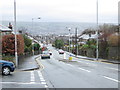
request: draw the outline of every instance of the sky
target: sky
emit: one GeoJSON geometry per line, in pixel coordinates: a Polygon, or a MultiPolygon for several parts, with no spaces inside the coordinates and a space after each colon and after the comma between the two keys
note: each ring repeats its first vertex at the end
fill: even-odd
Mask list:
{"type": "MultiPolygon", "coordinates": [[[[36,18],[35,21],[46,22],[96,22],[96,2],[97,0],[16,0],[16,2],[17,8],[16,6],[17,14],[17,21],[30,21],[33,19],[31,18],[36,18]],[[41,17],[41,20],[37,20],[38,17],[41,17]]],[[[98,0],[98,7],[99,22],[106,23],[117,23],[118,21],[118,1],[120,0],[98,0]]],[[[3,22],[5,20],[9,21],[13,21],[14,13],[14,0],[0,0],[1,4],[0,2],[0,13],[3,13],[1,14],[0,15],[0,21],[2,18],[3,22]]]]}

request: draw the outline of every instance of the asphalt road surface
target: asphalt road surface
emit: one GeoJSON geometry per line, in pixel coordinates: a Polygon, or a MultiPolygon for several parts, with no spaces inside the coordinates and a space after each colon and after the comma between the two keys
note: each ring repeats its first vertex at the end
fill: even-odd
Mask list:
{"type": "MultiPolygon", "coordinates": [[[[1,83],[3,88],[118,88],[118,85],[120,82],[118,78],[118,72],[119,74],[118,66],[117,64],[103,63],[104,62],[93,61],[82,59],[74,58],[73,56],[73,61],[69,62],[63,61],[59,61],[64,59],[64,55],[59,55],[58,51],[56,49],[49,45],[48,47],[52,52],[53,54],[50,59],[43,59],[39,58],[40,61],[43,66],[43,68],[39,70],[23,71],[16,70],[14,73],[8,76],[1,76],[2,78],[2,82],[0,82],[1,83]]],[[[70,55],[66,54],[66,58],[70,57],[68,56],[70,55]]]]}

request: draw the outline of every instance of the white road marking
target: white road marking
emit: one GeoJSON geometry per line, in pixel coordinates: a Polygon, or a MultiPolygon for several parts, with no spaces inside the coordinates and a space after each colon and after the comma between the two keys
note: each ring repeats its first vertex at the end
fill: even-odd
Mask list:
{"type": "Polygon", "coordinates": [[[42,83],[34,82],[0,82],[0,83],[5,84],[40,84],[42,83]]]}
{"type": "Polygon", "coordinates": [[[43,77],[41,72],[39,71],[37,71],[42,85],[43,83],[44,85],[45,86],[43,87],[48,88],[48,86],[44,78],[43,77]]]}
{"type": "Polygon", "coordinates": [[[76,61],[78,62],[86,64],[93,66],[98,66],[96,65],[91,63],[87,63],[82,61],[76,61]]]}
{"type": "Polygon", "coordinates": [[[68,65],[72,67],[73,67],[73,65],[67,64],[68,65]]]}
{"type": "Polygon", "coordinates": [[[41,79],[41,82],[45,82],[45,80],[43,79],[41,79]]]}
{"type": "Polygon", "coordinates": [[[45,88],[48,88],[47,84],[46,86],[45,84],[45,88]]]}
{"type": "Polygon", "coordinates": [[[41,82],[41,84],[46,84],[46,82],[41,82]]]}
{"type": "Polygon", "coordinates": [[[80,62],[84,63],[81,61],[76,61],[78,62],[82,63],[80,62]]]}
{"type": "Polygon", "coordinates": [[[44,80],[44,79],[40,71],[37,71],[39,76],[40,80],[44,80]]]}
{"type": "Polygon", "coordinates": [[[63,61],[62,64],[65,64],[63,61]]]}
{"type": "Polygon", "coordinates": [[[81,68],[77,68],[79,69],[87,72],[91,72],[91,71],[81,68]]]}
{"type": "Polygon", "coordinates": [[[114,70],[118,71],[118,69],[116,68],[105,67],[105,68],[114,70]]]}
{"type": "Polygon", "coordinates": [[[104,78],[114,81],[118,83],[120,83],[120,81],[117,80],[106,76],[103,76],[104,78]]]}
{"type": "Polygon", "coordinates": [[[34,71],[31,71],[31,82],[35,82],[34,71]]]}

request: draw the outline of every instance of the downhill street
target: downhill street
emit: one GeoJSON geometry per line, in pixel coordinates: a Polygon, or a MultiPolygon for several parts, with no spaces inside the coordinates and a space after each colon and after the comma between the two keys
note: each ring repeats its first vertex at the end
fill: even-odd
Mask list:
{"type": "MultiPolygon", "coordinates": [[[[73,61],[69,62],[60,61],[58,60],[63,60],[63,55],[59,55],[58,51],[56,49],[49,45],[48,48],[48,49],[52,51],[53,55],[52,54],[51,59],[42,59],[39,57],[38,59],[42,65],[42,68],[35,70],[25,71],[17,70],[9,76],[1,76],[2,78],[2,87],[5,88],[49,88],[47,87],[52,88],[118,88],[118,83],[120,83],[120,82],[118,79],[118,73],[119,73],[118,69],[118,65],[116,64],[105,63],[101,62],[88,60],[82,59],[80,59],[73,57],[73,61]]],[[[35,61],[32,61],[25,65],[29,65],[33,63],[35,61]]],[[[68,54],[66,54],[66,58],[68,58],[68,54]]],[[[33,58],[32,60],[34,60],[33,58]]]]}

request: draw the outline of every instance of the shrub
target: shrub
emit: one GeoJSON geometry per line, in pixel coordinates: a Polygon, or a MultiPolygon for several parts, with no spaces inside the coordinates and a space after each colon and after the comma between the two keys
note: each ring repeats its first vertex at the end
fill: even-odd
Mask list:
{"type": "MultiPolygon", "coordinates": [[[[15,53],[15,37],[12,33],[11,35],[4,35],[2,41],[2,53],[8,55],[6,54],[14,55],[15,53]]],[[[17,35],[17,49],[18,55],[25,53],[24,52],[24,40],[22,35],[17,35]]]]}
{"type": "Polygon", "coordinates": [[[116,35],[112,35],[108,37],[108,42],[109,46],[116,46],[120,45],[119,43],[120,37],[120,36],[116,35]]]}

